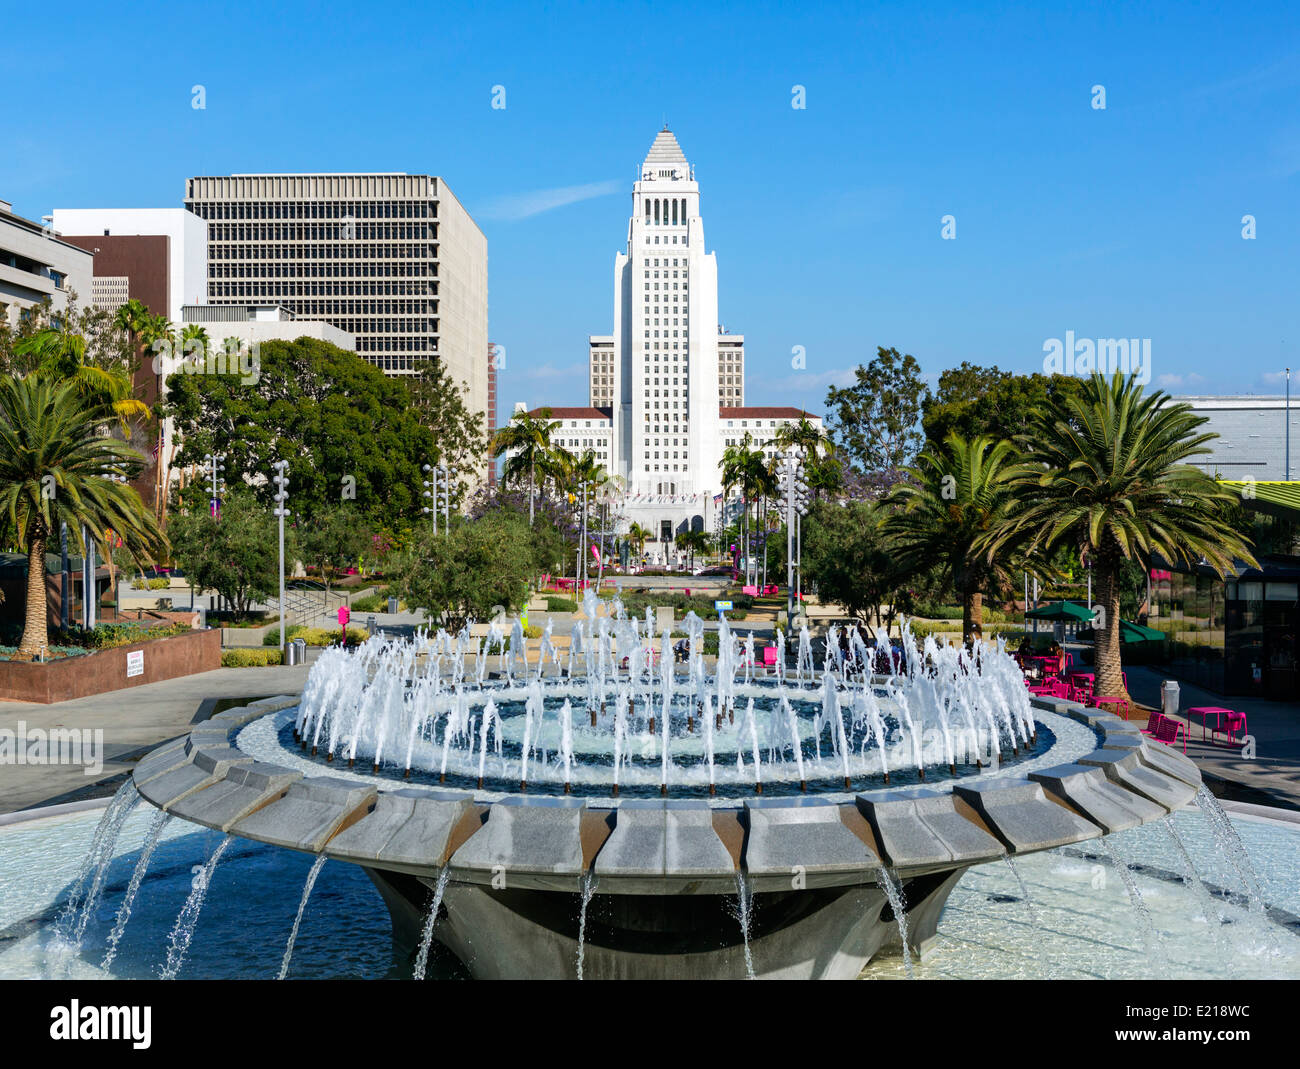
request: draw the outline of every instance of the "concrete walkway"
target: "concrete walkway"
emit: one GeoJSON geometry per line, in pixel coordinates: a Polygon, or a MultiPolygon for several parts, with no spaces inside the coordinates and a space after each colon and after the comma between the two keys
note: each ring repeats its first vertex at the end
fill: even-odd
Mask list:
{"type": "Polygon", "coordinates": [[[103,731],[103,768],[90,774],[84,765],[34,765],[0,764],[0,814],[114,792],[139,759],[161,743],[186,733],[192,723],[210,716],[217,701],[226,698],[247,699],[300,691],[306,682],[308,665],[222,669],[49,705],[0,701],[0,729],[21,735],[58,728],[103,731]]]}
{"type": "MultiPolygon", "coordinates": [[[[1254,741],[1254,756],[1247,756],[1248,748],[1239,741],[1231,744],[1222,734],[1216,743],[1209,729],[1202,743],[1202,719],[1184,714],[1177,718],[1187,726],[1187,755],[1195,760],[1206,781],[1216,795],[1238,801],[1300,810],[1300,704],[1241,697],[1226,697],[1177,679],[1180,689],[1180,709],[1213,705],[1246,713],[1249,736],[1254,741]]],[[[1161,682],[1169,676],[1156,667],[1135,666],[1126,669],[1131,697],[1152,710],[1160,707],[1161,682]]]]}

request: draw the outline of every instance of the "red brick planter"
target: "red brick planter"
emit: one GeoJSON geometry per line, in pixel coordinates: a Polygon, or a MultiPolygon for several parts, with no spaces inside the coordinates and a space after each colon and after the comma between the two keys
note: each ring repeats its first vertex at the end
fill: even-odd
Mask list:
{"type": "Polygon", "coordinates": [[[24,701],[47,704],[151,683],[219,668],[221,660],[221,630],[210,629],[136,643],[45,663],[0,661],[0,700],[24,701]],[[131,677],[127,675],[128,653],[143,651],[143,673],[131,677]]]}

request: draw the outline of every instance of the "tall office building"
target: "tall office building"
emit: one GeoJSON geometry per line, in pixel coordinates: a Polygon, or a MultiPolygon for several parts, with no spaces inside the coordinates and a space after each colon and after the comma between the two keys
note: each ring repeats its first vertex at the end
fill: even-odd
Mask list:
{"type": "Polygon", "coordinates": [[[626,491],[622,510],[625,522],[638,522],[655,536],[651,554],[665,557],[674,534],[691,529],[712,529],[721,498],[720,461],[724,447],[748,435],[771,456],[778,427],[805,417],[820,420],[794,407],[744,407],[744,335],[727,333],[718,323],[716,258],[705,249],[699,187],[692,169],[671,130],[659,131],[633,185],[632,215],[627,227],[627,251],[617,253],[614,268],[614,328],[611,334],[589,336],[589,405],[552,409],[552,418],[560,422],[555,441],[578,453],[590,447],[607,469],[624,480],[626,491]]]}
{"type": "Polygon", "coordinates": [[[486,413],[488,402],[487,244],[484,235],[440,177],[399,173],[367,174],[245,174],[188,178],[184,204],[208,224],[207,299],[210,304],[284,307],[298,320],[324,320],[355,337],[357,354],[389,374],[411,374],[418,359],[440,361],[453,380],[468,387],[469,408],[486,413]]]}

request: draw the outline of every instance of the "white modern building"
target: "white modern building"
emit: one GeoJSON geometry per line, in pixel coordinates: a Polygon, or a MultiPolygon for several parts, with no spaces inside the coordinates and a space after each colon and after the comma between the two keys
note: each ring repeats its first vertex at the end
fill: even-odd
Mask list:
{"type": "Polygon", "coordinates": [[[218,347],[231,337],[248,346],[275,340],[292,342],[301,337],[313,338],[350,351],[355,351],[355,337],[323,320],[298,320],[287,310],[278,306],[247,306],[198,304],[183,306],[181,323],[202,326],[211,344],[218,347]]]}
{"type": "Polygon", "coordinates": [[[0,200],[0,316],[11,326],[16,326],[23,311],[49,298],[54,312],[66,308],[70,294],[75,294],[83,308],[92,301],[93,254],[62,239],[52,224],[47,226],[14,214],[11,203],[0,200]]]}
{"type": "Polygon", "coordinates": [[[698,182],[674,135],[666,127],[657,134],[633,186],[632,213],[627,229],[627,250],[614,258],[613,333],[589,336],[589,408],[550,407],[551,418],[559,422],[552,441],[579,453],[594,446],[566,444],[609,440],[607,469],[626,486],[621,512],[625,523],[635,522],[653,533],[656,541],[646,547],[652,558],[668,558],[667,544],[682,530],[713,530],[722,499],[720,463],[725,446],[749,435],[759,443],[771,443],[779,426],[805,417],[820,424],[820,419],[793,407],[744,408],[744,335],[728,333],[719,325],[716,255],[706,251],[698,182]]]}
{"type": "Polygon", "coordinates": [[[95,254],[95,304],[112,310],[132,297],[142,300],[153,314],[166,316],[175,325],[182,321],[182,306],[205,302],[207,290],[207,224],[194,213],[178,208],[156,208],[148,209],[54,209],[53,226],[65,239],[95,254]]]}
{"type": "Polygon", "coordinates": [[[1207,455],[1191,458],[1190,462],[1214,475],[1230,480],[1279,481],[1300,475],[1300,397],[1290,402],[1283,396],[1226,395],[1222,396],[1178,396],[1172,400],[1188,404],[1196,414],[1205,417],[1208,421],[1199,431],[1219,435],[1209,446],[1211,451],[1207,455]],[[1286,454],[1288,421],[1292,453],[1289,463],[1286,454]]]}

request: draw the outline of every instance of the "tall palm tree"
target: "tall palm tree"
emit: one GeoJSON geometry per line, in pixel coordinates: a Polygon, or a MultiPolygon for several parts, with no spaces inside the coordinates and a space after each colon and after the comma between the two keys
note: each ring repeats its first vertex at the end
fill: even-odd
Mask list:
{"type": "Polygon", "coordinates": [[[944,579],[951,581],[963,600],[963,637],[969,640],[982,619],[982,596],[986,585],[1006,585],[1010,579],[1009,559],[1018,548],[1017,541],[1008,537],[994,548],[988,541],[991,532],[1001,532],[1014,504],[1013,488],[1029,473],[1012,443],[981,436],[969,441],[954,431],[942,444],[932,443],[918,456],[916,466],[907,470],[911,480],[897,485],[888,502],[897,509],[883,522],[901,565],[921,571],[938,564],[944,579]]]}
{"type": "Polygon", "coordinates": [[[86,402],[75,381],[56,381],[47,375],[0,379],[0,511],[16,534],[29,559],[25,625],[17,657],[32,660],[47,643],[48,620],[45,585],[45,550],[52,536],[65,521],[73,531],[89,530],[106,558],[111,552],[106,533],[111,529],[137,558],[157,552],[166,544],[154,520],[133,488],[108,476],[126,477],[138,470],[141,458],[127,443],[99,433],[111,406],[86,402]]]}
{"type": "Polygon", "coordinates": [[[643,553],[645,544],[651,537],[651,532],[643,527],[638,523],[634,521],[631,525],[627,534],[627,539],[629,543],[635,547],[638,557],[643,553]]]}
{"type": "Polygon", "coordinates": [[[709,540],[705,532],[692,530],[678,533],[675,538],[675,542],[678,548],[689,553],[689,567],[693,573],[696,552],[703,552],[707,549],[709,540]]]}
{"type": "Polygon", "coordinates": [[[550,408],[542,408],[536,417],[526,412],[517,412],[506,426],[497,431],[492,443],[492,455],[495,460],[508,452],[510,456],[504,468],[502,478],[504,483],[519,482],[526,472],[528,478],[530,527],[533,525],[535,512],[534,493],[538,469],[547,459],[551,451],[550,436],[561,423],[550,421],[550,408]]]}
{"type": "Polygon", "coordinates": [[[36,375],[70,383],[90,408],[97,410],[107,419],[115,419],[124,429],[130,420],[150,417],[149,407],[133,397],[133,385],[128,374],[121,369],[101,367],[87,362],[85,337],[66,328],[51,328],[37,333],[17,343],[13,351],[34,359],[36,375]]]}
{"type": "Polygon", "coordinates": [[[1211,452],[1207,444],[1217,436],[1198,430],[1208,421],[1184,403],[1174,403],[1160,390],[1147,395],[1134,378],[1115,374],[1109,380],[1096,374],[1077,393],[1053,399],[1039,416],[1036,428],[1022,439],[1031,468],[1017,477],[1017,507],[987,542],[991,552],[1010,539],[1029,533],[1033,545],[1049,550],[1062,542],[1077,549],[1091,561],[1098,603],[1104,611],[1096,626],[1096,694],[1126,697],[1120,651],[1120,574],[1124,560],[1136,560],[1149,569],[1154,554],[1171,563],[1209,565],[1223,577],[1234,572],[1234,557],[1255,566],[1247,541],[1227,524],[1227,510],[1238,498],[1187,459],[1211,452]]]}
{"type": "Polygon", "coordinates": [[[739,444],[724,449],[720,464],[724,493],[738,487],[741,491],[744,503],[742,522],[742,543],[745,553],[747,577],[749,560],[753,559],[749,544],[751,534],[750,511],[751,505],[757,510],[761,500],[776,493],[777,481],[775,476],[769,469],[764,452],[761,448],[754,448],[752,435],[746,433],[739,444]]]}

